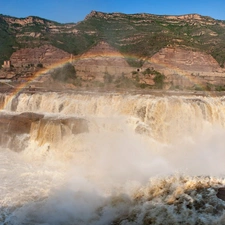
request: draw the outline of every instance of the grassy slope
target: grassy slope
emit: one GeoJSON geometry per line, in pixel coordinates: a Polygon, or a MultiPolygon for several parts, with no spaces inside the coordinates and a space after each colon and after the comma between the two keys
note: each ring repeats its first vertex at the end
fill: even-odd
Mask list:
{"type": "Polygon", "coordinates": [[[83,21],[77,24],[61,24],[43,19],[43,23],[36,22],[22,26],[18,24],[10,24],[10,27],[0,16],[0,64],[4,59],[8,59],[15,47],[33,47],[45,44],[51,44],[70,53],[79,54],[86,51],[100,40],[105,40],[120,51],[127,54],[134,54],[141,57],[146,56],[151,56],[162,48],[168,45],[179,45],[186,46],[195,50],[199,50],[211,54],[223,67],[225,60],[225,21],[220,21],[207,17],[201,17],[201,21],[195,20],[185,20],[169,19],[168,17],[145,14],[125,15],[127,14],[114,14],[94,13],[83,21]],[[49,24],[56,26],[62,31],[59,33],[52,32],[49,24]],[[28,35],[33,32],[41,34],[35,37],[28,35]],[[77,30],[77,32],[68,33],[75,29],[77,30]]]}

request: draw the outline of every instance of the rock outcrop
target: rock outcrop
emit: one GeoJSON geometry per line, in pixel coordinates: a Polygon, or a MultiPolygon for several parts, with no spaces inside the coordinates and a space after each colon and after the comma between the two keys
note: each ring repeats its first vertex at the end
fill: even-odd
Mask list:
{"type": "Polygon", "coordinates": [[[178,47],[168,47],[162,49],[157,53],[150,58],[144,65],[145,68],[149,67],[153,67],[158,71],[166,75],[167,82],[171,83],[175,86],[186,87],[192,87],[197,84],[206,85],[207,83],[217,85],[225,84],[225,70],[221,68],[216,60],[212,56],[202,52],[190,50],[190,49],[178,47]]]}
{"type": "MultiPolygon", "coordinates": [[[[177,87],[184,88],[192,88],[197,85],[204,86],[211,85],[218,86],[225,85],[225,70],[221,68],[216,60],[211,55],[185,47],[167,47],[162,49],[151,57],[143,59],[145,62],[142,68],[132,67],[129,65],[124,55],[102,40],[96,45],[83,54],[77,57],[72,59],[70,54],[65,52],[50,45],[45,45],[38,48],[29,49],[31,48],[18,50],[17,52],[13,53],[10,59],[15,68],[25,68],[29,65],[34,64],[32,65],[42,64],[46,67],[61,61],[71,60],[75,66],[76,72],[76,76],[83,81],[90,82],[88,86],[92,86],[91,82],[95,81],[104,82],[104,78],[107,74],[115,78],[123,76],[122,75],[139,82],[141,84],[154,86],[154,74],[146,74],[142,73],[148,68],[151,68],[165,75],[166,88],[177,87]]],[[[45,88],[50,88],[50,79],[42,79],[42,83],[46,83],[45,88]]],[[[10,75],[9,71],[5,71],[10,75]]],[[[54,87],[57,87],[54,82],[54,87]]]]}
{"type": "Polygon", "coordinates": [[[122,54],[107,43],[103,41],[102,41],[97,44],[97,45],[93,47],[88,51],[83,54],[78,60],[74,62],[77,73],[77,75],[81,77],[85,80],[91,80],[93,79],[102,80],[105,74],[107,73],[111,75],[117,76],[121,76],[121,74],[125,74],[130,73],[133,69],[134,68],[130,67],[125,58],[122,54]]]}
{"type": "Polygon", "coordinates": [[[71,55],[71,54],[68,53],[51,45],[44,45],[39,47],[33,48],[24,48],[19,50],[15,52],[11,55],[10,60],[12,64],[14,67],[18,67],[25,66],[33,64],[35,66],[39,64],[41,64],[44,66],[49,66],[62,60],[70,59],[71,55]]]}
{"type": "Polygon", "coordinates": [[[43,24],[47,23],[48,24],[52,24],[53,22],[37,17],[31,16],[29,16],[25,18],[19,18],[13,17],[3,16],[3,18],[7,23],[12,24],[18,24],[22,26],[26,26],[28,24],[38,23],[43,24]]]}
{"type": "Polygon", "coordinates": [[[0,127],[1,131],[0,138],[0,145],[4,147],[8,147],[17,151],[23,150],[26,146],[23,144],[28,142],[24,141],[24,137],[27,140],[32,139],[36,141],[41,145],[46,144],[44,143],[54,144],[54,142],[59,141],[65,136],[69,134],[77,134],[87,132],[88,128],[87,121],[83,119],[77,118],[62,118],[46,117],[42,114],[33,113],[29,112],[13,115],[5,114],[1,114],[0,119],[0,127]]]}
{"type": "Polygon", "coordinates": [[[187,71],[191,71],[195,72],[196,71],[207,72],[209,73],[218,71],[220,68],[217,62],[212,56],[202,52],[190,50],[191,49],[185,49],[177,47],[168,47],[162,49],[157,53],[151,57],[150,61],[153,63],[161,65],[170,68],[182,70],[187,71]]]}
{"type": "MultiPolygon", "coordinates": [[[[76,23],[62,24],[37,17],[18,18],[0,15],[0,38],[7,41],[2,43],[5,47],[1,50],[0,59],[1,65],[13,53],[10,59],[14,67],[4,68],[0,72],[0,78],[24,82],[41,71],[37,64],[47,67],[61,61],[72,59],[76,70],[77,79],[70,80],[72,88],[79,87],[123,87],[130,83],[132,87],[148,87],[157,88],[155,82],[158,71],[166,76],[167,89],[173,86],[184,88],[193,88],[195,84],[220,86],[225,90],[225,71],[221,68],[225,67],[224,44],[225,21],[217,20],[210,17],[193,14],[175,16],[167,15],[156,15],[143,13],[139,14],[108,13],[93,11],[82,22],[76,23]],[[128,61],[124,55],[135,56],[135,62],[128,57],[128,61]],[[145,71],[148,67],[152,67],[152,74],[145,71]],[[107,75],[112,81],[103,83],[107,75]],[[64,51],[69,51],[74,57],[64,51]],[[146,59],[145,66],[141,67],[146,59]],[[98,43],[95,47],[92,43],[98,43]],[[19,47],[23,48],[15,52],[19,47]],[[29,47],[24,50],[24,46],[29,47]]],[[[49,89],[50,85],[55,88],[57,86],[52,82],[50,72],[38,84],[49,89]]]]}

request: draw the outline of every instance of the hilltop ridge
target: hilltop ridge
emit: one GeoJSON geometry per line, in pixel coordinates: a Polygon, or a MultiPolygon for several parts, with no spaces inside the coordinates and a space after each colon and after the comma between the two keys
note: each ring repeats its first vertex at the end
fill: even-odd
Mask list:
{"type": "Polygon", "coordinates": [[[198,14],[191,14],[174,16],[172,15],[158,15],[143,13],[138,14],[110,13],[105,13],[96,11],[92,11],[86,16],[84,20],[77,23],[62,24],[57,22],[44,19],[39,17],[31,16],[24,18],[19,18],[8,16],[0,15],[0,39],[3,43],[4,47],[0,49],[0,63],[9,58],[13,51],[26,47],[36,47],[46,44],[50,44],[67,52],[75,55],[80,54],[88,50],[93,45],[101,40],[105,40],[122,53],[129,54],[136,54],[140,56],[151,56],[157,52],[163,47],[170,45],[174,45],[183,46],[202,51],[212,55],[218,62],[220,66],[224,66],[225,58],[225,21],[217,20],[207,16],[202,16],[198,14]]]}
{"type": "Polygon", "coordinates": [[[117,12],[110,13],[106,13],[99,11],[92,10],[87,16],[86,16],[84,20],[87,20],[94,17],[99,18],[107,19],[114,18],[125,18],[130,17],[144,19],[150,19],[150,18],[154,19],[158,18],[159,19],[163,19],[167,20],[171,22],[174,22],[174,20],[190,22],[197,22],[197,21],[203,24],[205,23],[208,24],[214,24],[216,20],[217,21],[223,21],[221,20],[217,20],[213,18],[208,16],[204,16],[197,13],[193,13],[181,15],[161,15],[145,13],[140,13],[128,14],[117,12]]]}

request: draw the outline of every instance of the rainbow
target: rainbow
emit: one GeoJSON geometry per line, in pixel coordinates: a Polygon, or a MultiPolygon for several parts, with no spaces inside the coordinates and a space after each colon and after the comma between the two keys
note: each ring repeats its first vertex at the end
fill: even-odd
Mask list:
{"type": "MultiPolygon", "coordinates": [[[[142,59],[138,57],[134,55],[123,55],[120,53],[115,51],[113,52],[108,52],[84,53],[83,55],[77,56],[73,56],[73,58],[66,58],[60,61],[40,70],[33,75],[28,81],[20,84],[16,86],[15,87],[9,95],[8,101],[14,97],[15,96],[24,91],[24,89],[28,88],[32,82],[33,82],[38,78],[43,75],[47,73],[49,73],[54,69],[61,67],[67,63],[70,62],[76,63],[74,62],[82,60],[96,59],[100,57],[111,59],[123,58],[129,58],[135,60],[140,60],[142,59]]],[[[194,85],[196,85],[201,88],[201,89],[206,91],[204,86],[196,79],[187,73],[186,73],[178,68],[175,68],[170,65],[165,64],[161,63],[157,63],[157,65],[167,70],[169,69],[175,73],[181,76],[183,76],[190,81],[194,85]]],[[[147,62],[151,63],[152,62],[148,59],[143,59],[146,63],[147,62]]]]}

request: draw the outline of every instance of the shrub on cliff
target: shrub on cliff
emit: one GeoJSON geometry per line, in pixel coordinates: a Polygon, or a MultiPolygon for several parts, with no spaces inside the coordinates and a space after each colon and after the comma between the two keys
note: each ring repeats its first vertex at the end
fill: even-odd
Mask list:
{"type": "Polygon", "coordinates": [[[109,74],[110,73],[105,73],[104,78],[103,76],[104,80],[104,83],[108,83],[108,84],[113,82],[114,78],[114,76],[109,74]]]}
{"type": "Polygon", "coordinates": [[[38,63],[37,66],[37,68],[43,68],[43,64],[42,63],[38,63]]]}
{"type": "Polygon", "coordinates": [[[71,79],[75,79],[76,77],[76,71],[74,67],[71,63],[67,63],[61,67],[55,69],[51,71],[51,76],[54,80],[63,81],[61,82],[66,82],[71,79]]]}
{"type": "Polygon", "coordinates": [[[162,89],[164,84],[165,75],[160,73],[161,72],[157,72],[156,71],[155,76],[153,79],[155,83],[156,88],[158,89],[162,89]]]}

